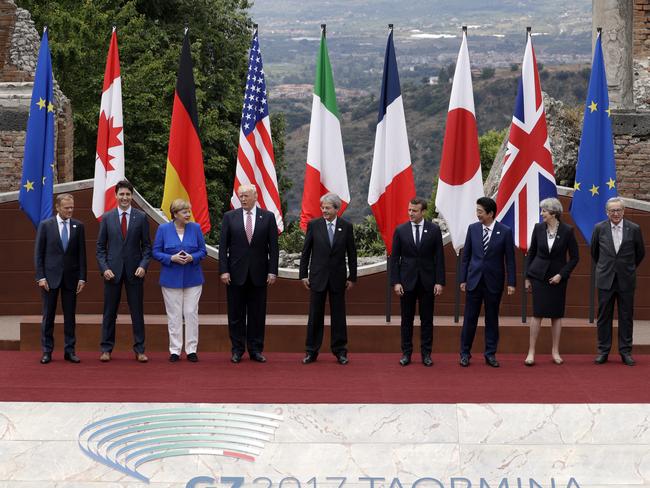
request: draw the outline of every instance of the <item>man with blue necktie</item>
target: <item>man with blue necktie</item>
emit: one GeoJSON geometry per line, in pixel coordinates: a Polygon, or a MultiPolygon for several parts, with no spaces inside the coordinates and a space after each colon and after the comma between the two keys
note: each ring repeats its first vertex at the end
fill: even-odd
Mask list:
{"type": "Polygon", "coordinates": [[[461,291],[466,292],[464,319],[461,335],[460,364],[464,368],[470,365],[471,350],[482,305],[485,305],[485,348],[484,355],[486,363],[492,367],[500,367],[495,355],[497,350],[499,335],[498,327],[499,317],[499,308],[507,271],[507,294],[512,295],[515,291],[515,269],[514,244],[510,227],[496,221],[497,205],[493,199],[481,196],[476,203],[476,214],[479,221],[469,225],[462,255],[460,281],[461,291]]]}
{"type": "Polygon", "coordinates": [[[72,218],[74,207],[73,195],[65,193],[57,196],[55,203],[56,215],[41,222],[38,227],[35,243],[35,257],[36,281],[41,290],[43,305],[43,315],[41,327],[42,356],[40,361],[43,365],[51,362],[54,345],[53,329],[58,297],[60,293],[64,319],[64,360],[78,364],[80,360],[75,353],[75,321],[76,295],[84,289],[86,278],[86,255],[84,226],[80,221],[72,218]]]}

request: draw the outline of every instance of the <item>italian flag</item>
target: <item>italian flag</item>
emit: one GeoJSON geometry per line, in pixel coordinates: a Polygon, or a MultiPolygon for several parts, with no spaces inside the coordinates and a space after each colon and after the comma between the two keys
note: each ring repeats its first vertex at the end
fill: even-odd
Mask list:
{"type": "Polygon", "coordinates": [[[306,231],[307,223],[312,219],[321,216],[320,205],[320,197],[329,192],[337,194],[343,200],[339,215],[343,213],[350,200],[338,111],[333,77],[326,43],[325,26],[323,26],[317,64],[310,127],[300,223],[302,229],[306,231]]]}

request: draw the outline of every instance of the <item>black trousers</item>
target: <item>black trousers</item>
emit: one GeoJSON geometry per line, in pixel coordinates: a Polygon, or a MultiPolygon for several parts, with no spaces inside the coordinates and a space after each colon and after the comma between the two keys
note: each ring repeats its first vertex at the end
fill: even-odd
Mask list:
{"type": "Polygon", "coordinates": [[[75,317],[76,301],[76,289],[68,289],[62,281],[60,288],[50,289],[49,291],[41,290],[43,306],[42,311],[41,335],[42,351],[50,354],[54,348],[54,336],[53,338],[54,324],[57,304],[59,293],[61,296],[61,302],[64,318],[64,353],[74,353],[76,340],[75,335],[76,321],[75,317]]]}
{"type": "Polygon", "coordinates": [[[250,355],[263,352],[264,343],[266,312],[267,286],[255,286],[249,276],[242,286],[232,284],[227,287],[228,318],[229,332],[232,348],[232,353],[242,355],[247,348],[250,355]]]}
{"type": "Polygon", "coordinates": [[[598,289],[598,317],[597,322],[598,354],[609,354],[612,344],[612,333],[613,327],[614,305],[616,302],[618,309],[618,346],[620,354],[628,354],[632,352],[633,334],[633,312],[634,290],[620,292],[617,279],[615,278],[611,289],[598,289]]]}
{"type": "Polygon", "coordinates": [[[430,355],[432,351],[434,298],[433,291],[427,291],[422,287],[419,279],[414,289],[410,291],[405,290],[403,295],[400,297],[401,311],[401,349],[403,354],[411,356],[413,349],[413,325],[417,302],[419,306],[420,325],[420,349],[422,355],[430,355]]]}
{"type": "Polygon", "coordinates": [[[133,334],[133,349],[135,353],[144,353],[145,329],[143,307],[143,296],[144,298],[143,286],[144,280],[139,278],[127,279],[127,271],[123,269],[120,281],[104,281],[104,306],[102,326],[101,349],[102,352],[112,352],[115,344],[115,329],[119,306],[121,299],[122,286],[124,286],[131,317],[133,334]]]}
{"type": "Polygon", "coordinates": [[[331,331],[330,346],[332,353],[336,356],[347,353],[347,327],[345,305],[345,286],[339,291],[333,291],[329,285],[323,292],[311,291],[310,296],[310,303],[306,342],[306,352],[309,354],[318,354],[322,344],[324,325],[325,303],[329,294],[331,322],[331,331]]]}
{"type": "Polygon", "coordinates": [[[499,309],[502,292],[496,293],[490,292],[485,284],[482,278],[479,284],[474,290],[466,291],[466,299],[464,313],[464,320],[461,333],[461,345],[460,352],[461,356],[466,356],[471,357],[471,350],[477,327],[482,304],[485,306],[485,349],[484,353],[485,357],[490,357],[496,355],[499,337],[499,309]]]}

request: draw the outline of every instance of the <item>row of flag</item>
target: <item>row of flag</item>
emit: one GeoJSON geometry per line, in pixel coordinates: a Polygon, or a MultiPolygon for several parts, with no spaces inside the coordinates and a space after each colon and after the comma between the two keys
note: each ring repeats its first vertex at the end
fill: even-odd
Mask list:
{"type": "MultiPolygon", "coordinates": [[[[557,192],[538,70],[530,34],[528,34],[515,106],[497,197],[498,219],[511,227],[516,246],[526,252],[532,228],[539,219],[539,202],[557,192]]],[[[467,226],[475,220],[475,200],[484,195],[467,37],[463,33],[452,85],[435,205],[447,223],[454,249],[458,252],[463,246],[467,226]]],[[[368,200],[389,255],[394,228],[409,219],[406,211],[409,200],[416,195],[392,31],[391,26],[386,48],[368,200]]],[[[589,241],[594,224],[605,218],[605,201],[617,194],[614,155],[606,80],[600,35],[596,41],[582,133],[571,213],[582,235],[589,241]]],[[[341,215],[350,201],[340,124],[333,77],[323,24],[317,62],[300,222],[303,230],[309,220],[320,215],[319,200],[326,192],[334,192],[342,198],[341,215]]],[[[166,212],[175,197],[191,201],[194,219],[206,234],[211,229],[201,145],[189,37],[186,29],[182,47],[172,113],[162,209],[166,212]]],[[[284,229],[274,157],[266,85],[258,34],[255,28],[250,48],[231,207],[239,207],[236,191],[241,184],[253,184],[257,187],[260,206],[275,213],[279,231],[284,229]]],[[[28,123],[19,203],[35,225],[52,214],[54,151],[54,106],[51,60],[46,29],[41,42],[28,123]]],[[[114,185],[125,176],[121,81],[117,36],[114,28],[110,42],[100,106],[92,209],[97,218],[116,206],[114,185]]]]}

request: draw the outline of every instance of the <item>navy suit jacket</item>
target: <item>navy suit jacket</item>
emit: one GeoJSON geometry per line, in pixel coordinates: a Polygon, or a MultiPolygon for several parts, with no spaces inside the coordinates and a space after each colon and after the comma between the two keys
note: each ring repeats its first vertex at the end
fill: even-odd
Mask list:
{"type": "Polygon", "coordinates": [[[277,275],[279,258],[278,235],[278,230],[274,214],[257,206],[256,213],[256,221],[251,242],[247,240],[244,224],[243,209],[241,208],[229,211],[224,214],[222,223],[219,250],[219,274],[229,273],[233,285],[242,286],[249,275],[253,284],[257,286],[265,286],[268,274],[273,274],[277,275]]]}
{"type": "Polygon", "coordinates": [[[187,288],[203,284],[204,278],[200,262],[206,257],[207,251],[203,235],[199,224],[192,222],[187,223],[185,227],[182,242],[177,234],[174,222],[169,222],[158,227],[155,238],[152,252],[154,258],[161,263],[161,269],[159,282],[161,286],[169,288],[187,288]],[[193,257],[193,261],[184,265],[171,261],[171,256],[176,254],[182,250],[193,257]]]}
{"type": "Polygon", "coordinates": [[[511,228],[501,223],[495,221],[487,252],[484,253],[482,239],[483,233],[483,225],[479,222],[474,223],[469,226],[465,243],[462,254],[460,282],[466,284],[466,289],[470,291],[476,289],[482,278],[490,293],[502,293],[507,271],[507,278],[508,286],[516,286],[514,247],[511,228]]]}
{"type": "Polygon", "coordinates": [[[309,277],[310,289],[317,292],[322,292],[326,290],[329,284],[332,290],[340,291],[345,289],[346,281],[356,282],[357,276],[357,257],[352,224],[339,217],[336,222],[333,245],[330,245],[325,219],[321,217],[311,220],[308,224],[300,262],[300,269],[299,274],[300,280],[309,277]],[[346,255],[349,272],[349,276],[346,269],[346,255]]]}
{"type": "Polygon", "coordinates": [[[598,223],[594,228],[591,241],[591,253],[596,266],[596,287],[606,290],[611,289],[615,277],[618,277],[617,282],[620,291],[631,291],[635,289],[636,283],[636,269],[646,255],[640,226],[623,218],[623,230],[622,241],[618,253],[616,253],[610,224],[609,220],[598,223]]]}
{"type": "Polygon", "coordinates": [[[116,283],[121,280],[123,270],[126,270],[126,280],[139,280],[134,273],[139,266],[147,270],[151,256],[151,244],[148,221],[145,212],[132,207],[125,240],[122,235],[118,208],[106,212],[102,217],[97,238],[96,253],[99,269],[102,274],[109,268],[114,274],[116,283]]]}
{"type": "Polygon", "coordinates": [[[64,284],[67,289],[75,290],[79,281],[86,281],[86,254],[84,225],[78,220],[71,218],[68,226],[69,234],[68,247],[64,252],[56,217],[52,217],[41,222],[38,227],[35,243],[35,258],[36,280],[46,279],[50,288],[55,289],[64,284]]]}
{"type": "Polygon", "coordinates": [[[405,291],[414,291],[419,277],[421,285],[427,292],[431,292],[436,284],[445,285],[445,275],[444,254],[441,230],[438,225],[430,221],[423,220],[423,226],[421,230],[420,246],[416,248],[410,221],[400,225],[394,230],[391,260],[391,285],[401,284],[405,291]]]}

